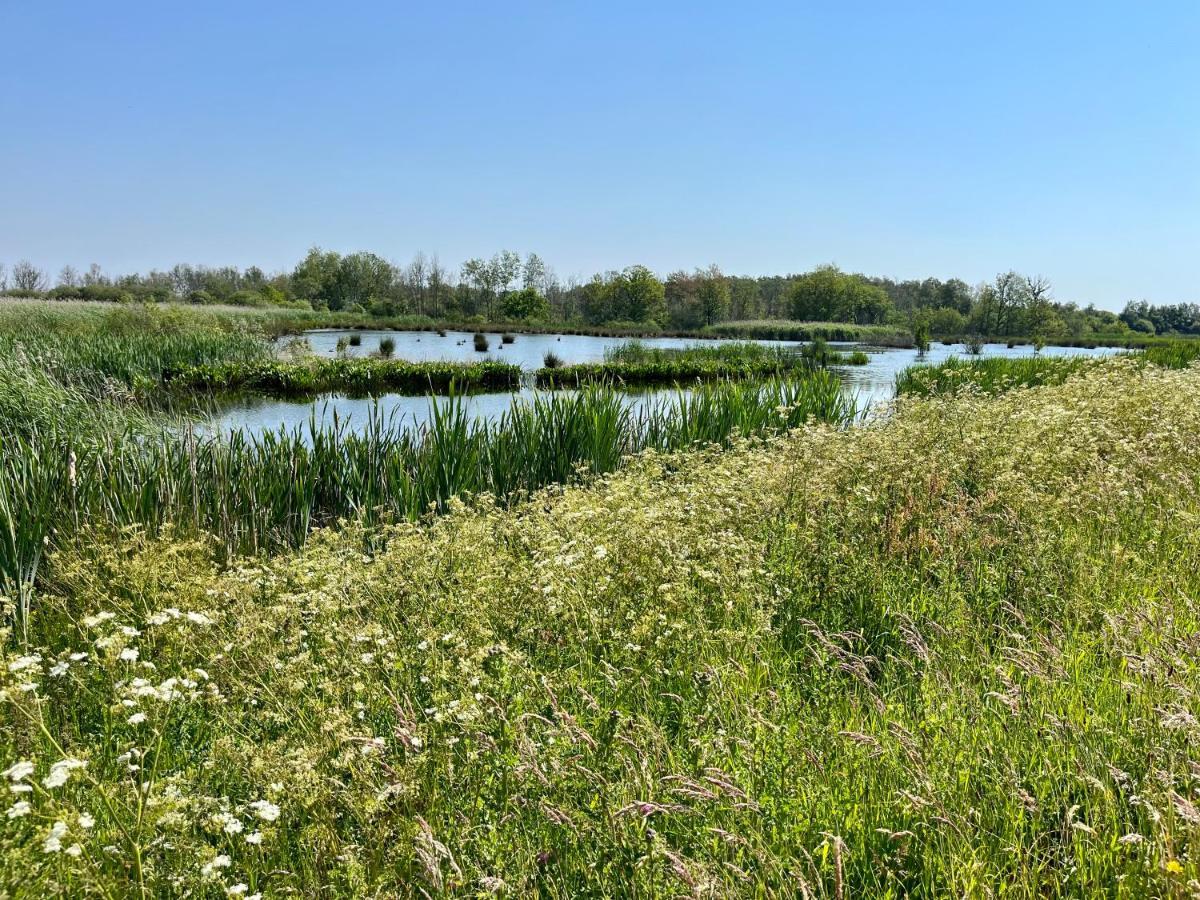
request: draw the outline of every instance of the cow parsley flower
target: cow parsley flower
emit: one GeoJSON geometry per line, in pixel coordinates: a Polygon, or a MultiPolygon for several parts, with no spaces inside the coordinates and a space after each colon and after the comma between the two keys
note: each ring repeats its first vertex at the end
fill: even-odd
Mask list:
{"type": "Polygon", "coordinates": [[[61,839],[67,834],[67,827],[65,823],[61,821],[57,821],[53,825],[43,843],[43,852],[48,853],[56,853],[62,851],[62,844],[61,839]]]}
{"type": "Polygon", "coordinates": [[[14,819],[28,815],[31,811],[31,805],[26,801],[18,801],[11,806],[7,812],[7,818],[14,819]]]}
{"type": "Polygon", "coordinates": [[[60,787],[67,782],[72,771],[86,767],[86,761],[73,758],[66,758],[53,764],[48,775],[43,779],[42,784],[49,789],[60,787]]]}
{"type": "Polygon", "coordinates": [[[15,763],[0,774],[15,783],[23,780],[30,776],[35,770],[35,765],[30,761],[22,760],[15,763]]]}
{"type": "Polygon", "coordinates": [[[227,868],[231,865],[231,859],[228,855],[222,854],[215,857],[201,867],[200,872],[203,877],[214,877],[220,869],[227,868]]]}
{"type": "Polygon", "coordinates": [[[276,821],[279,817],[280,813],[280,809],[277,805],[265,800],[258,800],[249,804],[250,808],[254,810],[258,817],[264,821],[271,822],[276,821]]]}

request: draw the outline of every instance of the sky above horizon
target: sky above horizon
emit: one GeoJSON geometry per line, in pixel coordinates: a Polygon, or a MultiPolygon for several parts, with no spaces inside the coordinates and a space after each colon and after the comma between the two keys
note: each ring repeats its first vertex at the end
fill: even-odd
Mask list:
{"type": "Polygon", "coordinates": [[[290,269],[312,245],[341,251],[370,250],[401,263],[420,250],[449,266],[505,248],[539,253],[563,279],[641,262],[661,273],[716,263],[730,274],[782,274],[832,262],[847,270],[900,278],[957,277],[975,283],[1010,268],[1050,278],[1057,299],[1118,309],[1130,298],[1162,303],[1200,300],[1195,283],[1200,233],[1200,2],[1128,3],[812,3],[400,4],[380,2],[28,3],[0,0],[4,61],[0,82],[0,264],[27,258],[54,275],[64,264],[122,273],[187,263],[290,269]]]}

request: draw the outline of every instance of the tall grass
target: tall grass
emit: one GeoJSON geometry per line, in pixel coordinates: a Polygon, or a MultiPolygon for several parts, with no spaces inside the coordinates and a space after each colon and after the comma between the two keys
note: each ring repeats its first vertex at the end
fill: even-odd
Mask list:
{"type": "Polygon", "coordinates": [[[0,770],[17,788],[0,819],[0,891],[17,896],[287,896],[802,897],[1187,897],[1200,873],[1200,818],[1195,805],[1200,613],[1200,369],[1168,370],[1119,359],[1062,385],[910,402],[879,427],[809,430],[727,452],[643,456],[626,471],[573,490],[546,490],[508,510],[476,502],[422,526],[395,526],[378,546],[356,527],[321,533],[300,552],[228,566],[208,542],[172,535],[86,533],[53,556],[27,643],[7,653],[0,672],[0,770]]]}
{"type": "Polygon", "coordinates": [[[177,307],[134,307],[74,304],[30,303],[0,303],[0,358],[22,357],[24,364],[44,370],[63,383],[106,393],[116,389],[151,391],[166,372],[189,366],[223,363],[261,363],[273,358],[273,346],[262,333],[248,328],[243,321],[177,307]]]}
{"type": "Polygon", "coordinates": [[[1200,340],[1181,340],[1177,341],[1159,343],[1147,346],[1144,351],[1144,358],[1150,363],[1169,368],[1184,368],[1196,362],[1200,357],[1200,340]]]}
{"type": "Polygon", "coordinates": [[[335,418],[331,427],[319,426],[314,416],[307,427],[252,436],[238,430],[229,436],[113,428],[82,430],[72,422],[49,422],[33,433],[8,433],[0,443],[0,533],[13,536],[0,549],[0,573],[8,586],[27,583],[42,544],[82,522],[119,528],[138,524],[155,531],[170,525],[185,533],[212,532],[229,555],[299,546],[312,528],[350,519],[372,524],[419,517],[461,495],[487,493],[505,499],[581,475],[612,471],[631,455],[647,450],[668,451],[705,443],[726,444],[737,436],[768,436],[808,422],[846,424],[857,414],[835,376],[823,372],[799,379],[774,379],[762,384],[718,383],[636,405],[628,395],[606,387],[535,396],[530,404],[519,400],[495,423],[472,418],[459,395],[433,400],[429,424],[413,429],[375,411],[362,429],[335,418]]]}

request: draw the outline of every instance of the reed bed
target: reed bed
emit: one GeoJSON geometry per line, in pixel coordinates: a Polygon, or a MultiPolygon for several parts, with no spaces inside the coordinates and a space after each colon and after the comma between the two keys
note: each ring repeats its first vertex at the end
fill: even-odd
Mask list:
{"type": "Polygon", "coordinates": [[[273,346],[262,333],[248,328],[241,320],[194,312],[185,308],[101,306],[96,304],[0,303],[0,359],[20,358],[22,365],[43,370],[64,384],[110,392],[115,389],[151,391],[160,383],[164,372],[195,365],[265,363],[274,356],[273,346]]]}
{"type": "Polygon", "coordinates": [[[1144,358],[1150,363],[1169,368],[1184,368],[1193,364],[1200,358],[1200,340],[1180,340],[1171,342],[1158,343],[1147,346],[1144,351],[1144,358]]]}
{"type": "Polygon", "coordinates": [[[323,393],[335,392],[361,396],[386,392],[417,394],[448,391],[452,384],[464,390],[511,390],[520,385],[521,371],[519,366],[491,361],[472,363],[435,362],[410,362],[385,358],[314,358],[292,361],[231,362],[188,367],[164,373],[165,384],[177,390],[214,392],[243,391],[281,397],[311,396],[323,393]]]}
{"type": "Polygon", "coordinates": [[[46,560],[46,586],[24,642],[12,634],[0,673],[0,772],[13,791],[0,818],[0,890],[17,896],[636,897],[1185,897],[1200,874],[1200,814],[1196,812],[1200,611],[1200,368],[1171,370],[1115,359],[1058,385],[910,401],[885,423],[861,429],[813,428],[730,450],[639,457],[627,470],[577,488],[546,490],[513,507],[457,502],[430,524],[323,532],[297,552],[227,564],[214,543],[174,533],[83,534],[46,560]]]}

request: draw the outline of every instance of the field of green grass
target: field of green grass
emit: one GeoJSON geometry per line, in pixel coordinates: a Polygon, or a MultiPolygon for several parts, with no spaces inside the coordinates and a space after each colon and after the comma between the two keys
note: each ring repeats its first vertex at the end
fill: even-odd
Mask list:
{"type": "Polygon", "coordinates": [[[14,792],[0,824],[0,882],[31,896],[431,896],[986,896],[1180,896],[1198,875],[1195,749],[1200,672],[1193,649],[1200,623],[1200,369],[1169,370],[1117,359],[1059,385],[907,403],[888,423],[847,430],[813,427],[761,444],[677,455],[645,454],[627,471],[504,509],[485,501],[453,504],[440,519],[369,534],[353,526],[326,530],[300,551],[223,563],[213,541],[124,529],[118,536],[82,533],[51,556],[26,635],[6,633],[0,762],[14,792]]]}
{"type": "MultiPolygon", "coordinates": [[[[1200,712],[1200,368],[1189,344],[1106,360],[1062,358],[952,361],[903,373],[896,408],[864,423],[829,368],[702,384],[635,411],[609,386],[546,394],[490,423],[469,419],[459,397],[442,399],[428,429],[401,432],[379,416],[360,434],[338,426],[252,437],[196,434],[187,383],[166,387],[188,367],[285,368],[259,320],[213,310],[98,308],[45,304],[23,314],[0,306],[0,784],[0,896],[99,897],[1003,897],[1188,896],[1200,879],[1200,712]]],[[[729,364],[771,352],[736,348],[696,351],[729,364]]],[[[618,350],[610,364],[657,364],[646,347],[618,350]]]]}

